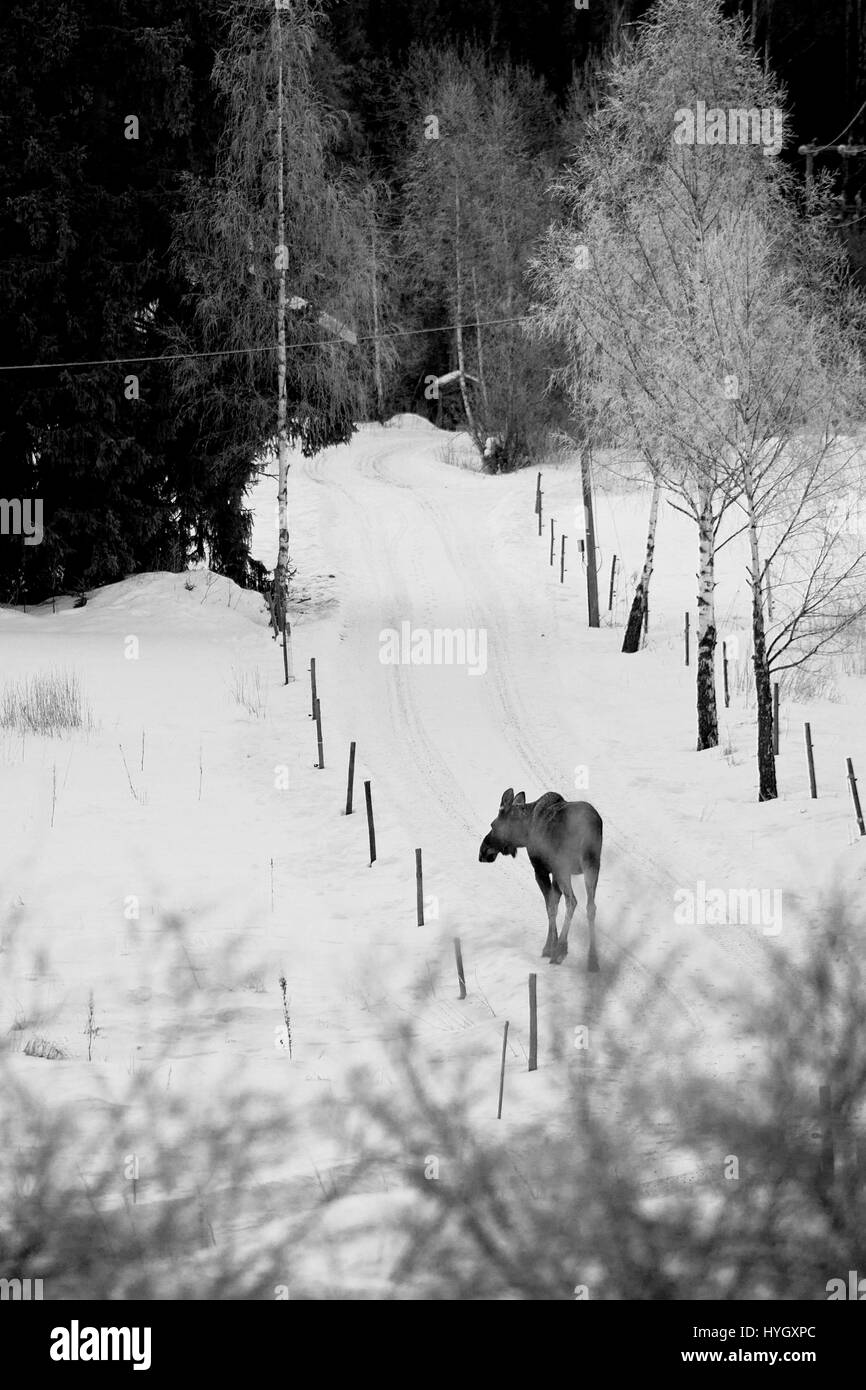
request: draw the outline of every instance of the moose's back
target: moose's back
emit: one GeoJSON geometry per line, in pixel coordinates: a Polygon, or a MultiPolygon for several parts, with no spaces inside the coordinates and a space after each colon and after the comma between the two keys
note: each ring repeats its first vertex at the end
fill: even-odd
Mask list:
{"type": "Polygon", "coordinates": [[[601,854],[603,823],[599,814],[590,803],[583,801],[568,802],[558,793],[549,792],[541,796],[536,803],[531,819],[528,851],[538,855],[553,867],[556,862],[572,874],[582,873],[586,867],[598,868],[601,854]]]}

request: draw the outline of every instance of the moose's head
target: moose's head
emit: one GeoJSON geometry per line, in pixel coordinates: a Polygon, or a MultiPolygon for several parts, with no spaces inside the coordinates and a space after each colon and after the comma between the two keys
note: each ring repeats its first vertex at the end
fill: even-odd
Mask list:
{"type": "Polygon", "coordinates": [[[525,793],[521,792],[515,795],[512,787],[503,793],[497,818],[491,823],[491,829],[482,842],[479,851],[479,861],[489,863],[494,861],[500,853],[516,857],[516,849],[526,843],[525,836],[522,832],[526,804],[525,793]]]}

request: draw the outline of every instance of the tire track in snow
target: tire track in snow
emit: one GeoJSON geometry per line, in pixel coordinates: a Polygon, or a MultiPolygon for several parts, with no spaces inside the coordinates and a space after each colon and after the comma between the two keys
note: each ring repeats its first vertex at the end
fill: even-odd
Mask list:
{"type": "MultiPolygon", "coordinates": [[[[393,516],[393,494],[410,495],[413,505],[408,515],[400,508],[405,534],[411,530],[412,512],[419,513],[436,534],[438,554],[444,554],[470,617],[469,626],[493,627],[500,652],[507,650],[504,631],[494,603],[480,604],[467,577],[478,578],[477,551],[468,559],[456,549],[453,522],[422,490],[388,474],[387,458],[381,453],[361,456],[351,476],[361,486],[351,490],[328,469],[323,458],[316,459],[315,480],[344,494],[359,525],[363,557],[382,552],[383,516],[393,516]],[[365,500],[376,498],[376,517],[371,517],[365,500]],[[382,487],[390,496],[386,507],[380,502],[382,487]],[[368,494],[366,482],[375,485],[368,494]]],[[[453,829],[455,818],[474,841],[484,825],[486,813],[473,810],[455,771],[427,736],[415,698],[416,685],[410,683],[413,668],[389,667],[395,678],[388,686],[392,716],[395,702],[414,762],[422,772],[425,792],[433,795],[439,811],[453,829]]],[[[396,628],[395,610],[402,615],[431,602],[432,573],[423,563],[421,545],[412,545],[399,566],[394,551],[385,546],[385,566],[366,565],[375,579],[386,624],[396,628]],[[387,583],[380,582],[386,569],[387,583]]],[[[525,710],[506,684],[503,663],[494,663],[494,681],[482,680],[491,719],[503,733],[506,745],[517,750],[526,770],[542,786],[557,786],[562,780],[521,732],[528,723],[525,710]]],[[[661,973],[646,964],[600,925],[598,931],[607,948],[622,955],[645,988],[648,979],[701,1033],[706,1030],[692,1003],[671,987],[661,973]]],[[[645,874],[670,896],[668,880],[606,815],[606,841],[612,841],[626,862],[642,862],[645,874]]],[[[518,888],[534,919],[539,913],[537,889],[523,878],[518,888]]],[[[651,927],[649,907],[636,919],[651,927]]],[[[442,588],[443,573],[437,568],[436,586],[442,588]]],[[[392,525],[388,533],[393,538],[396,528],[392,525]]],[[[421,534],[417,525],[411,534],[421,534]]]]}
{"type": "MultiPolygon", "coordinates": [[[[555,787],[562,784],[562,778],[553,772],[544,758],[523,736],[522,729],[531,725],[524,707],[519,707],[519,698],[507,687],[503,662],[494,662],[488,673],[493,672],[495,697],[493,712],[506,732],[508,740],[517,750],[528,774],[542,787],[555,787]]],[[[703,1035],[706,1025],[689,1000],[671,986],[662,974],[648,966],[601,925],[597,925],[597,934],[607,949],[611,949],[623,956],[643,983],[648,979],[677,1006],[695,1029],[703,1035]]],[[[461,556],[457,553],[452,522],[430,498],[415,489],[418,506],[427,516],[437,531],[442,547],[456,573],[477,574],[478,564],[461,556]]],[[[645,872],[669,895],[673,876],[655,866],[614,823],[606,812],[605,817],[605,844],[612,840],[625,861],[643,862],[645,872]]],[[[464,593],[471,620],[468,626],[493,628],[500,654],[508,649],[495,601],[481,607],[472,596],[476,590],[467,584],[464,593]]],[[[652,926],[652,907],[648,905],[635,920],[637,924],[652,926]]],[[[382,472],[382,455],[376,455],[370,462],[373,470],[382,481],[388,481],[382,472]]],[[[536,896],[528,885],[526,895],[537,904],[536,896]]],[[[399,481],[396,486],[403,488],[409,486],[399,481]]]]}
{"type": "MultiPolygon", "coordinates": [[[[421,488],[392,477],[389,454],[382,452],[361,458],[358,473],[376,478],[380,483],[413,493],[418,507],[436,530],[442,550],[448,555],[453,570],[476,581],[483,577],[490,591],[490,566],[499,562],[494,545],[483,549],[488,562],[478,565],[478,541],[470,555],[468,548],[470,536],[454,527],[454,514],[447,512],[421,488]]],[[[527,771],[534,776],[539,786],[554,787],[562,785],[562,776],[555,772],[543,753],[523,735],[533,724],[519,690],[522,667],[516,666],[517,680],[507,681],[503,659],[492,663],[498,721],[519,753],[527,771]]],[[[625,863],[640,865],[641,879],[653,882],[669,916],[673,909],[673,891],[689,880],[680,867],[675,875],[668,866],[650,857],[605,809],[605,844],[613,844],[625,863]]],[[[464,583],[464,597],[470,616],[469,626],[492,628],[499,653],[507,651],[506,634],[495,595],[508,585],[509,575],[506,570],[492,588],[494,596],[482,604],[477,598],[477,583],[464,583]]],[[[748,962],[751,968],[766,973],[772,966],[767,944],[746,927],[729,940],[730,954],[748,962]]],[[[654,905],[649,903],[634,920],[651,929],[653,925],[654,905]]],[[[704,1025],[684,998],[676,996],[678,1005],[703,1032],[704,1025]]],[[[612,939],[610,943],[636,961],[634,955],[612,939]]],[[[703,990],[702,995],[709,1006],[715,1001],[703,990]]],[[[544,619],[546,626],[555,615],[548,613],[544,619]]],[[[618,800],[629,791],[623,787],[618,800]]],[[[608,935],[599,927],[601,937],[608,935]]],[[[656,982],[665,984],[659,975],[656,982]]]]}
{"type": "MultiPolygon", "coordinates": [[[[381,625],[399,630],[400,621],[417,602],[410,595],[406,575],[398,570],[390,545],[382,545],[382,516],[388,513],[377,507],[378,526],[374,523],[359,494],[328,474],[325,467],[325,455],[319,455],[313,460],[304,460],[305,464],[316,464],[315,474],[311,468],[305,470],[314,481],[327,488],[334,488],[348,500],[353,515],[363,529],[355,546],[355,563],[362,565],[377,591],[381,625]],[[377,554],[385,559],[385,565],[370,563],[371,557],[377,554]]],[[[392,728],[406,730],[423,776],[420,780],[428,791],[433,791],[440,810],[446,811],[450,822],[458,816],[463,830],[474,834],[473,810],[447,761],[426,734],[409,694],[412,668],[398,665],[384,668],[393,678],[382,681],[388,699],[392,728]]],[[[364,671],[366,653],[359,645],[359,627],[349,616],[346,626],[357,645],[357,670],[364,671]]],[[[408,493],[413,490],[399,483],[408,493]]],[[[359,469],[355,476],[364,476],[359,469]]]]}

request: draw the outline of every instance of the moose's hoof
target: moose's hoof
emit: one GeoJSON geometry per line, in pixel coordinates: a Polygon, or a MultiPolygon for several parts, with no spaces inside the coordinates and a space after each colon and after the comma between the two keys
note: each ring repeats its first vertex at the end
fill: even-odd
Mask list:
{"type": "Polygon", "coordinates": [[[565,947],[557,947],[555,951],[551,954],[550,961],[551,964],[561,964],[567,954],[567,946],[565,947]]]}
{"type": "Polygon", "coordinates": [[[542,958],[551,956],[551,948],[548,944],[543,949],[541,954],[542,958]]]}

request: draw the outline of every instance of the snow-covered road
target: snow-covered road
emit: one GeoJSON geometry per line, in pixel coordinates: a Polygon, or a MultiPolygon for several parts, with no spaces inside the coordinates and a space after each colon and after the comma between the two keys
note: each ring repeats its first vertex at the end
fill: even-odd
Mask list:
{"type": "MultiPolygon", "coordinates": [[[[734,778],[719,751],[699,757],[692,750],[693,684],[669,649],[623,658],[618,630],[588,631],[581,570],[559,583],[558,540],[563,528],[574,533],[579,495],[574,472],[545,475],[563,524],[557,523],[557,566],[550,570],[547,539],[538,540],[532,509],[533,475],[499,478],[444,465],[439,434],[422,421],[362,430],[351,446],[295,463],[292,482],[300,568],[332,574],[340,619],[316,633],[320,693],[344,740],[355,739],[383,797],[414,844],[423,846],[428,890],[439,898],[440,921],[495,950],[501,972],[519,977],[537,965],[545,927],[544,909],[525,855],[490,868],[477,864],[478,845],[507,785],[534,798],[547,789],[594,801],[605,820],[605,840],[598,917],[602,954],[626,959],[636,988],[649,980],[703,1032],[712,1006],[707,986],[733,958],[751,973],[765,969],[767,940],[754,926],[687,929],[674,924],[674,893],[700,879],[722,887],[757,882],[748,806],[727,821],[724,798],[739,794],[745,778],[734,778]],[[412,633],[448,629],[486,637],[486,671],[471,673],[468,665],[383,663],[381,634],[407,626],[412,633]],[[708,976],[689,992],[668,982],[670,956],[702,961],[708,976]]],[[[600,502],[600,533],[614,521],[618,540],[631,536],[630,567],[639,563],[643,505],[600,502]]],[[[581,890],[569,962],[555,988],[564,997],[584,988],[585,935],[581,890]]]]}

